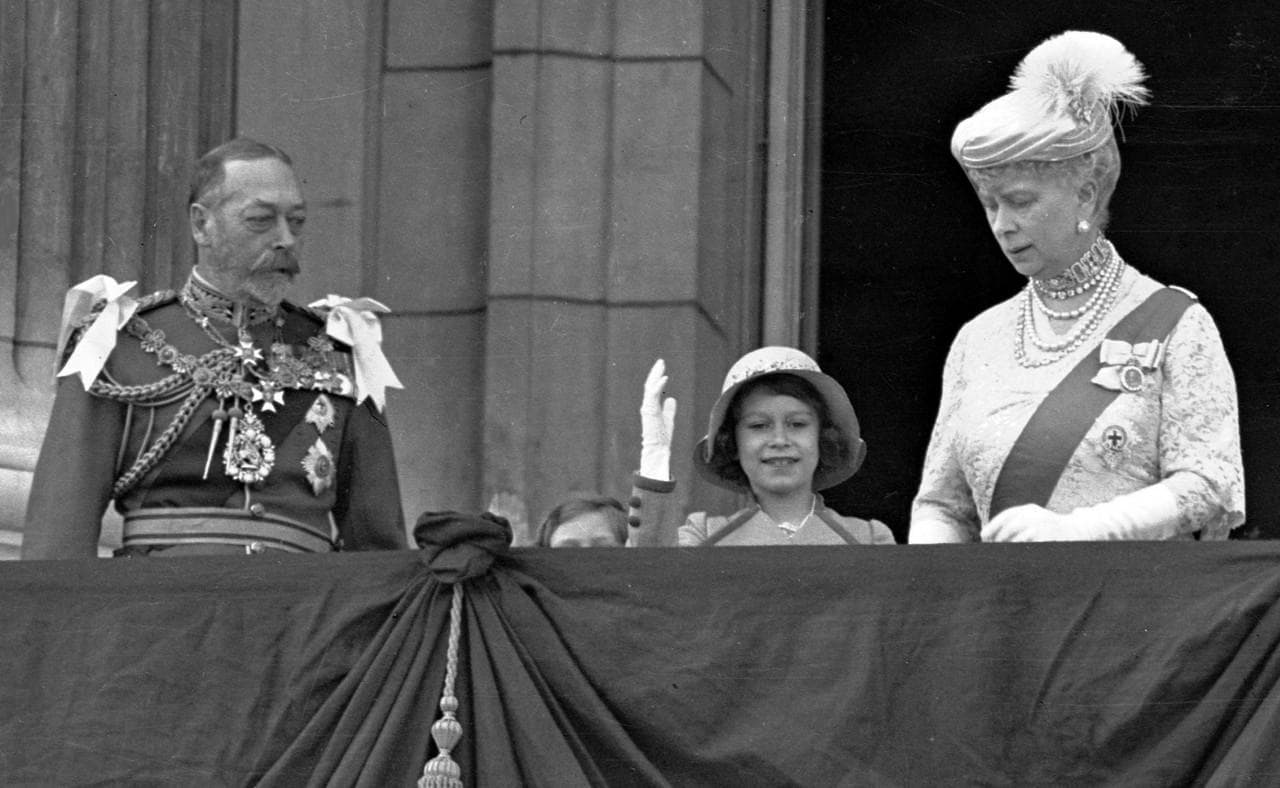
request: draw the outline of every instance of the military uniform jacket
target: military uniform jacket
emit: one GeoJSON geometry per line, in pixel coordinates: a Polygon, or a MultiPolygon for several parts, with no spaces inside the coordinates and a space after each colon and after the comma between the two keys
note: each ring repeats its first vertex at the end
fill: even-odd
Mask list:
{"type": "Polygon", "coordinates": [[[326,337],[322,318],[309,310],[285,303],[267,319],[246,326],[253,347],[238,352],[259,356],[257,369],[270,370],[271,387],[252,392],[241,382],[237,392],[257,417],[274,455],[269,472],[251,481],[231,477],[223,463],[230,430],[227,412],[237,401],[223,381],[201,399],[149,391],[151,405],[124,402],[112,394],[179,378],[209,385],[211,350],[226,356],[241,344],[234,325],[204,320],[172,292],[145,298],[136,315],[118,332],[116,345],[89,393],[77,376],[60,377],[51,418],[33,480],[24,535],[23,558],[89,557],[96,555],[102,513],[111,499],[121,514],[172,507],[216,507],[286,517],[331,536],[338,549],[353,550],[407,547],[391,439],[386,420],[369,398],[358,405],[335,373],[351,363],[349,349],[326,337]]]}

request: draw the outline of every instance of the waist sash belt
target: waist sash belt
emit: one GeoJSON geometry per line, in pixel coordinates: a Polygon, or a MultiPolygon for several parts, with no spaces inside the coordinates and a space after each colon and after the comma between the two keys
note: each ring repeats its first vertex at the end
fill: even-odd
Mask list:
{"type": "MultiPolygon", "coordinates": [[[[1023,504],[1047,505],[1069,460],[1094,423],[1120,393],[1091,383],[1100,366],[1099,345],[1078,363],[1041,403],[1015,442],[999,473],[990,504],[989,519],[1010,507],[1023,504]]],[[[1118,322],[1107,335],[1107,339],[1136,343],[1166,339],[1194,298],[1183,290],[1167,287],[1155,292],[1118,322]]]]}
{"type": "Polygon", "coordinates": [[[123,527],[123,543],[124,547],[187,544],[222,544],[252,547],[256,544],[275,549],[298,553],[332,552],[335,548],[328,536],[303,523],[273,514],[255,515],[247,511],[213,507],[208,508],[185,507],[181,508],[161,508],[137,510],[125,516],[123,527]]]}

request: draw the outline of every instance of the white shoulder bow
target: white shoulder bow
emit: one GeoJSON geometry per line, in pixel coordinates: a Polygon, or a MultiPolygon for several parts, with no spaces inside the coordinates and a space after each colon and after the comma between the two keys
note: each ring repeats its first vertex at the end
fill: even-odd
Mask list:
{"type": "Polygon", "coordinates": [[[61,358],[73,331],[91,311],[96,302],[105,299],[106,305],[86,331],[65,364],[56,375],[60,377],[79,373],[85,391],[90,389],[115,347],[119,329],[124,326],[137,310],[138,302],[125,294],[136,285],[136,281],[118,282],[108,275],[99,274],[73,287],[66,295],[56,357],[61,358]]]}
{"type": "Polygon", "coordinates": [[[380,410],[385,406],[385,388],[404,388],[381,350],[382,333],[378,313],[388,313],[390,308],[371,298],[352,299],[330,294],[326,298],[312,302],[309,306],[326,313],[326,332],[330,337],[351,346],[355,378],[355,397],[358,404],[367,397],[371,398],[380,410]]]}

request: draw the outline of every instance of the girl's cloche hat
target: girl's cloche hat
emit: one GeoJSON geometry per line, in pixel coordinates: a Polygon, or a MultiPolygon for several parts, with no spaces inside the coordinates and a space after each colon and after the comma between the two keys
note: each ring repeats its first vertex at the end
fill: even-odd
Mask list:
{"type": "Polygon", "coordinates": [[[713,483],[740,492],[746,492],[739,480],[725,478],[717,472],[711,462],[715,448],[715,438],[736,395],[749,382],[765,375],[784,373],[806,380],[813,386],[825,404],[830,421],[840,433],[849,449],[838,467],[818,467],[813,480],[813,489],[823,490],[845,481],[856,473],[866,455],[866,444],[861,438],[858,420],[846,392],[838,382],[823,372],[811,357],[797,349],[780,346],[767,346],[747,353],[732,365],[725,377],[721,393],[711,409],[707,433],[695,446],[694,465],[702,476],[713,483]]]}

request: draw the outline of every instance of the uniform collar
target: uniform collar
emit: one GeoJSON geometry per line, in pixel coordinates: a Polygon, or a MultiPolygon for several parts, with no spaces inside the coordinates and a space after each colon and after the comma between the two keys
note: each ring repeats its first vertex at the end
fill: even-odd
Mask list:
{"type": "Polygon", "coordinates": [[[180,300],[193,316],[240,327],[257,325],[273,320],[279,315],[280,307],[238,301],[228,297],[218,290],[193,269],[179,295],[180,300]]]}

